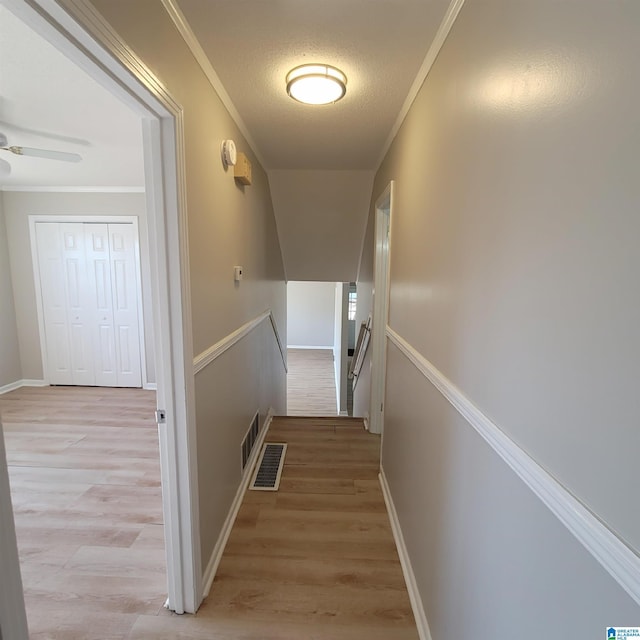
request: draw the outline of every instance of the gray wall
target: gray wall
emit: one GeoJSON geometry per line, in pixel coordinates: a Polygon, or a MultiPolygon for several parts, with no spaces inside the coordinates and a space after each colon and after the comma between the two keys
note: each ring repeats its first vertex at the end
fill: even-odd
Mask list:
{"type": "Polygon", "coordinates": [[[105,193],[5,192],[1,196],[5,213],[19,342],[22,372],[22,378],[39,380],[43,378],[42,360],[37,313],[36,293],[29,233],[29,215],[62,215],[85,216],[98,215],[121,216],[134,216],[138,218],[145,339],[147,378],[149,382],[155,382],[155,367],[153,343],[153,324],[148,244],[147,237],[145,193],[105,193]]]}
{"type": "MultiPolygon", "coordinates": [[[[194,355],[201,353],[267,309],[272,310],[284,342],[286,338],[286,292],[284,272],[267,177],[255,156],[174,26],[159,0],[94,0],[93,4],[133,50],[152,70],[184,110],[186,175],[194,355]],[[220,142],[229,138],[234,139],[238,149],[247,155],[252,164],[253,184],[244,187],[235,183],[232,170],[223,169],[220,156],[220,142]],[[243,265],[243,282],[234,283],[234,265],[243,265]]],[[[256,410],[263,420],[270,406],[283,413],[286,406],[285,372],[268,320],[200,372],[195,381],[201,545],[203,565],[208,562],[241,479],[240,450],[241,441],[256,410]]]]}
{"type": "Polygon", "coordinates": [[[9,253],[4,213],[2,206],[2,199],[0,193],[0,387],[19,381],[23,378],[22,373],[18,343],[18,337],[9,258],[9,253]]]}
{"type": "Polygon", "coordinates": [[[348,170],[315,170],[269,170],[269,179],[283,254],[287,280],[294,281],[350,281],[355,279],[362,232],[366,222],[374,171],[348,170]]]}
{"type": "MultiPolygon", "coordinates": [[[[639,3],[561,2],[554,0],[468,0],[375,178],[373,197],[377,198],[392,178],[397,184],[392,232],[390,326],[458,387],[489,418],[636,551],[640,551],[640,519],[637,504],[640,397],[637,392],[640,312],[637,279],[640,269],[637,162],[640,88],[637,81],[639,3]]],[[[382,459],[433,636],[500,637],[517,628],[519,638],[538,638],[552,627],[554,634],[597,638],[616,620],[640,620],[640,609],[403,355],[389,345],[382,459]]],[[[370,279],[372,233],[360,273],[363,286],[370,279]]]]}

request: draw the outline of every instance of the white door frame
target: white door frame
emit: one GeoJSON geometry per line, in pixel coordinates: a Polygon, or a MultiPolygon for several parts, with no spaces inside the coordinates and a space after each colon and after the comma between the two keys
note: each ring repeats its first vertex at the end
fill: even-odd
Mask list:
{"type": "Polygon", "coordinates": [[[386,368],[386,329],[388,320],[389,300],[391,225],[394,196],[394,183],[392,179],[377,200],[375,206],[375,237],[373,311],[372,322],[372,353],[371,396],[369,428],[370,432],[380,434],[384,431],[384,411],[386,368]]]}
{"type": "Polygon", "coordinates": [[[142,268],[140,252],[138,216],[99,215],[95,216],[83,215],[48,215],[34,214],[28,216],[29,224],[29,229],[35,289],[43,372],[43,380],[46,385],[50,384],[50,377],[46,353],[46,341],[44,317],[44,313],[42,301],[39,262],[36,240],[36,223],[63,223],[67,222],[78,223],[127,224],[132,224],[135,236],[135,248],[136,288],[141,372],[142,388],[147,389],[156,389],[156,384],[150,385],[148,381],[147,370],[145,334],[144,328],[145,324],[142,291],[142,268]]]}
{"type": "Polygon", "coordinates": [[[140,114],[143,124],[146,198],[151,268],[158,407],[165,411],[166,421],[159,425],[160,456],[168,585],[167,607],[179,613],[195,612],[202,600],[202,590],[197,483],[193,357],[186,209],[183,110],[152,73],[118,36],[92,5],[82,0],[0,0],[5,6],[104,86],[140,114]]]}

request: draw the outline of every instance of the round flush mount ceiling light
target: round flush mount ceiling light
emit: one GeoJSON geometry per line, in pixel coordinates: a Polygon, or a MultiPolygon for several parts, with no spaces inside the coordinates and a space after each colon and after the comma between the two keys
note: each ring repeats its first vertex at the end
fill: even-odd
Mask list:
{"type": "Polygon", "coordinates": [[[346,92],[347,79],[345,74],[337,68],[324,64],[304,64],[293,69],[286,75],[287,91],[288,95],[294,99],[305,104],[320,105],[336,102],[342,98],[346,92]]]}

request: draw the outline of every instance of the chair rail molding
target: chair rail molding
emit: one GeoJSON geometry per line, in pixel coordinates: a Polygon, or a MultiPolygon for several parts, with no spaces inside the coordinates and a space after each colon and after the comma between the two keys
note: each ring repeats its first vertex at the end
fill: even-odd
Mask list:
{"type": "Polygon", "coordinates": [[[271,310],[268,309],[255,318],[247,322],[196,356],[193,360],[194,374],[197,374],[210,364],[221,355],[259,326],[264,321],[268,318],[274,334],[282,359],[285,371],[287,371],[286,353],[284,350],[277,326],[271,310]]]}
{"type": "Polygon", "coordinates": [[[433,385],[565,526],[572,534],[628,594],[636,603],[640,604],[640,557],[618,537],[597,517],[510,438],[494,423],[451,381],[420,353],[387,325],[386,334],[389,339],[433,385]]]}

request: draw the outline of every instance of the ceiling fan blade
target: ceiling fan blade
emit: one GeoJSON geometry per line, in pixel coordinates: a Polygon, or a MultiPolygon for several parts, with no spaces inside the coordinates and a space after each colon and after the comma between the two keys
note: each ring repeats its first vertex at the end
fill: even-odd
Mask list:
{"type": "Polygon", "coordinates": [[[21,155],[70,162],[79,162],[83,159],[79,154],[73,153],[24,147],[10,146],[8,150],[17,155],[21,155]]]}

